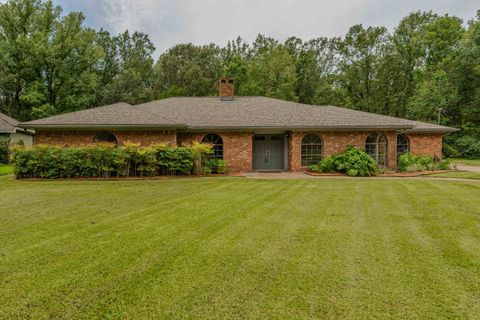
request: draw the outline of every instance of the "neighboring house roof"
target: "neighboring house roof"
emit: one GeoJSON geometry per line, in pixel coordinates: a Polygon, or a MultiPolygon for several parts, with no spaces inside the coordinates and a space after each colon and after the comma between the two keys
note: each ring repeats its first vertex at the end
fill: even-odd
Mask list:
{"type": "Polygon", "coordinates": [[[165,127],[180,128],[192,130],[208,130],[223,129],[228,130],[255,129],[272,129],[299,130],[303,129],[318,130],[353,130],[392,129],[422,132],[451,132],[457,129],[425,123],[332,106],[315,106],[264,97],[237,97],[232,101],[223,101],[216,97],[178,97],[154,101],[134,106],[123,103],[64,114],[24,123],[22,127],[37,128],[102,127],[165,127]]]}
{"type": "Polygon", "coordinates": [[[0,113],[0,133],[13,133],[15,132],[15,128],[19,125],[19,121],[16,120],[2,113],[0,113]]]}

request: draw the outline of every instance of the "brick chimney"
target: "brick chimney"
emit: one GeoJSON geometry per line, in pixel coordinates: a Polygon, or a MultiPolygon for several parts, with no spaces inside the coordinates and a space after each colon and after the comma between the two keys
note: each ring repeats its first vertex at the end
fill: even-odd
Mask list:
{"type": "Polygon", "coordinates": [[[225,77],[220,78],[219,91],[220,99],[223,101],[232,101],[234,98],[234,80],[233,78],[225,77]]]}

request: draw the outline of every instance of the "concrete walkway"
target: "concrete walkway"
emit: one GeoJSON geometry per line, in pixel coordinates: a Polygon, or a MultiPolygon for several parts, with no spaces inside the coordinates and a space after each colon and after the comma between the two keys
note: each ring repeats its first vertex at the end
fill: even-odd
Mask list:
{"type": "Polygon", "coordinates": [[[248,178],[257,179],[344,179],[367,180],[427,180],[460,181],[467,182],[480,183],[480,180],[469,179],[459,178],[437,177],[426,176],[412,177],[359,177],[337,176],[314,176],[299,172],[252,172],[250,173],[245,173],[244,176],[248,178]]]}
{"type": "Polygon", "coordinates": [[[458,170],[462,171],[466,171],[480,173],[480,166],[475,166],[469,165],[459,164],[456,166],[458,170]]]}

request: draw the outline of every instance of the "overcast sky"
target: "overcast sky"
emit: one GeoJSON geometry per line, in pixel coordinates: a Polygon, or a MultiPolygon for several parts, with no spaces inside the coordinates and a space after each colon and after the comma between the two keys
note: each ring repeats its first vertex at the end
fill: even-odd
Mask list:
{"type": "Polygon", "coordinates": [[[422,10],[431,10],[440,14],[447,13],[458,16],[466,21],[472,18],[480,7],[480,0],[305,0],[129,0],[54,0],[55,3],[62,5],[65,11],[83,11],[86,16],[86,24],[97,29],[101,27],[115,34],[127,29],[141,31],[147,33],[156,46],[158,54],[175,44],[190,42],[197,44],[207,44],[212,42],[222,45],[239,35],[249,41],[253,40],[259,32],[283,40],[292,35],[307,39],[323,36],[331,37],[345,34],[349,27],[358,23],[366,25],[394,27],[402,17],[413,11],[422,10]]]}

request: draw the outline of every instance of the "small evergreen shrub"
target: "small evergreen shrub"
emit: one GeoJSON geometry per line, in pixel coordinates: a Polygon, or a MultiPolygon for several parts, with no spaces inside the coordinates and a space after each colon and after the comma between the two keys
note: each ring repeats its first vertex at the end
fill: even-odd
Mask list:
{"type": "MultiPolygon", "coordinates": [[[[40,178],[51,179],[62,178],[93,177],[107,178],[116,177],[139,177],[163,175],[188,175],[194,173],[194,168],[197,158],[201,158],[210,149],[197,146],[187,147],[170,147],[163,145],[159,145],[148,147],[142,147],[138,144],[128,143],[118,148],[111,144],[100,143],[82,147],[38,146],[28,149],[17,147],[12,148],[12,162],[14,166],[14,172],[17,178],[40,178]]],[[[220,171],[225,167],[220,162],[215,165],[215,170],[220,171]]]]}
{"type": "Polygon", "coordinates": [[[379,169],[374,159],[368,155],[365,151],[352,147],[348,147],[345,151],[337,155],[326,158],[321,161],[316,165],[310,167],[311,171],[328,173],[335,172],[343,172],[350,176],[374,176],[379,174],[379,169]]]}

